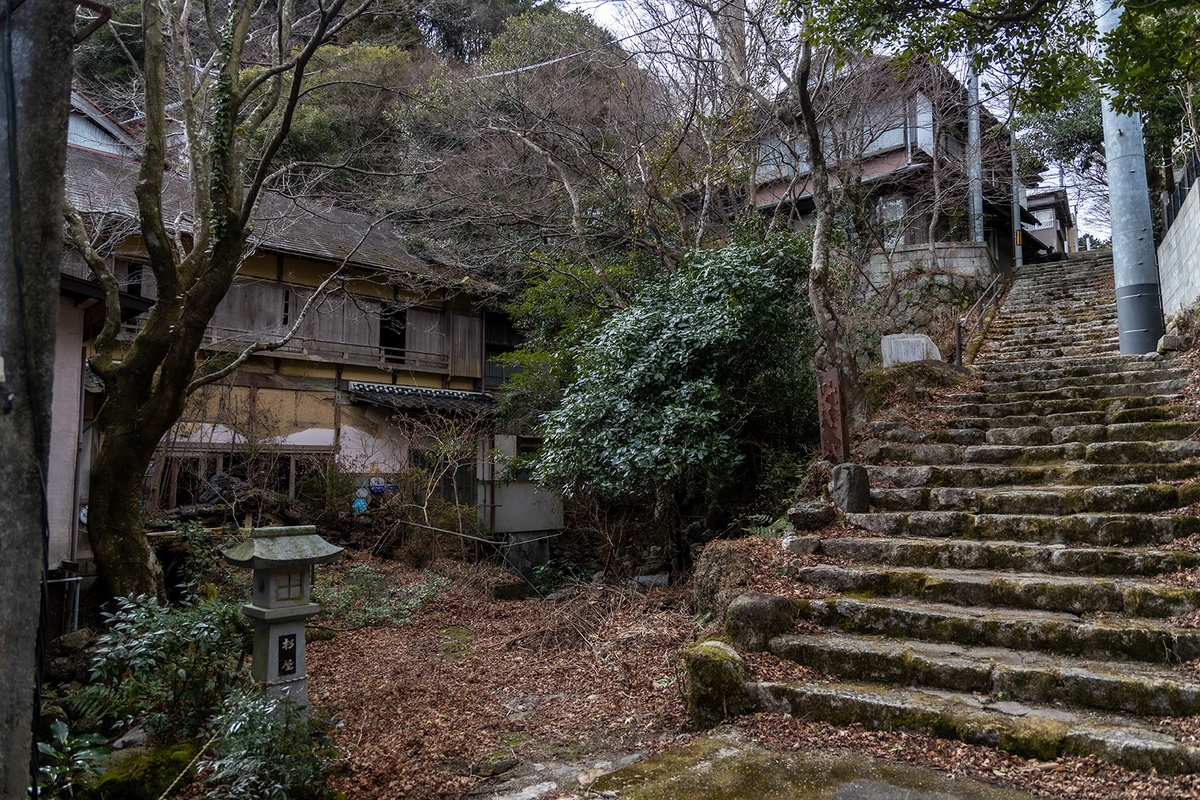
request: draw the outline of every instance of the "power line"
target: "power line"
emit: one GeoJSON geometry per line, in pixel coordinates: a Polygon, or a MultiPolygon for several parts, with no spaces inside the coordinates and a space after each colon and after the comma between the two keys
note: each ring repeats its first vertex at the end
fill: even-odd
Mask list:
{"type": "MultiPolygon", "coordinates": [[[[537,69],[557,63],[590,54],[599,52],[604,48],[597,46],[533,64],[501,71],[474,76],[468,80],[473,81],[516,74],[537,69]]],[[[620,44],[631,39],[650,33],[685,19],[688,15],[684,14],[675,18],[613,40],[605,45],[620,44]]]]}

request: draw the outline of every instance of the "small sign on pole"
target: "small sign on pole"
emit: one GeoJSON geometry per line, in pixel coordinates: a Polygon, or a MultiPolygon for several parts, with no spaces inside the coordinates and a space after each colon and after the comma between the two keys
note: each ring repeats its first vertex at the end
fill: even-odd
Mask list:
{"type": "Polygon", "coordinates": [[[843,463],[849,461],[849,437],[846,422],[846,403],[842,391],[841,368],[837,367],[817,374],[817,396],[822,456],[834,463],[843,463]]]}

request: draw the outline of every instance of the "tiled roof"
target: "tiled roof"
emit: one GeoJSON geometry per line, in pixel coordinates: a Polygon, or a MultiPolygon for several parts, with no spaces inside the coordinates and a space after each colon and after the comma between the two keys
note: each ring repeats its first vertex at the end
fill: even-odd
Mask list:
{"type": "MultiPolygon", "coordinates": [[[[270,192],[262,192],[253,221],[250,244],[257,249],[339,263],[346,259],[352,265],[437,277],[442,281],[456,282],[468,277],[478,285],[487,279],[459,267],[437,264],[413,257],[405,248],[402,232],[388,220],[383,221],[308,199],[301,201],[270,192]]],[[[67,192],[78,210],[86,215],[107,215],[132,221],[138,218],[134,190],[139,164],[130,160],[72,146],[67,152],[67,192]]],[[[168,226],[188,230],[191,225],[191,207],[186,181],[172,172],[164,182],[163,214],[168,226]]]]}
{"type": "Polygon", "coordinates": [[[434,389],[352,381],[349,385],[349,390],[354,400],[405,411],[439,410],[446,411],[487,412],[495,409],[497,403],[489,396],[482,393],[443,389],[434,389]]]}

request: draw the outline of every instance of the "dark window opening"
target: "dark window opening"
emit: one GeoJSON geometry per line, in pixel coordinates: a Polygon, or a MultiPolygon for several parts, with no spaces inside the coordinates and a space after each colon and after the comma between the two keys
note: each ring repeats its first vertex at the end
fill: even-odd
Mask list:
{"type": "Polygon", "coordinates": [[[379,343],[386,357],[390,357],[403,360],[407,344],[407,309],[396,306],[383,308],[380,315],[379,343]]]}

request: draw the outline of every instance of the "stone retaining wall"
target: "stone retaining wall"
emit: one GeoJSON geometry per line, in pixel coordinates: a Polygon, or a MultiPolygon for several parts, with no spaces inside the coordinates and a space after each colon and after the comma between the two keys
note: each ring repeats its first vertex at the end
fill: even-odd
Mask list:
{"type": "Polygon", "coordinates": [[[1159,268],[1164,315],[1170,316],[1195,302],[1200,296],[1200,192],[1194,184],[1158,249],[1159,268]]]}

